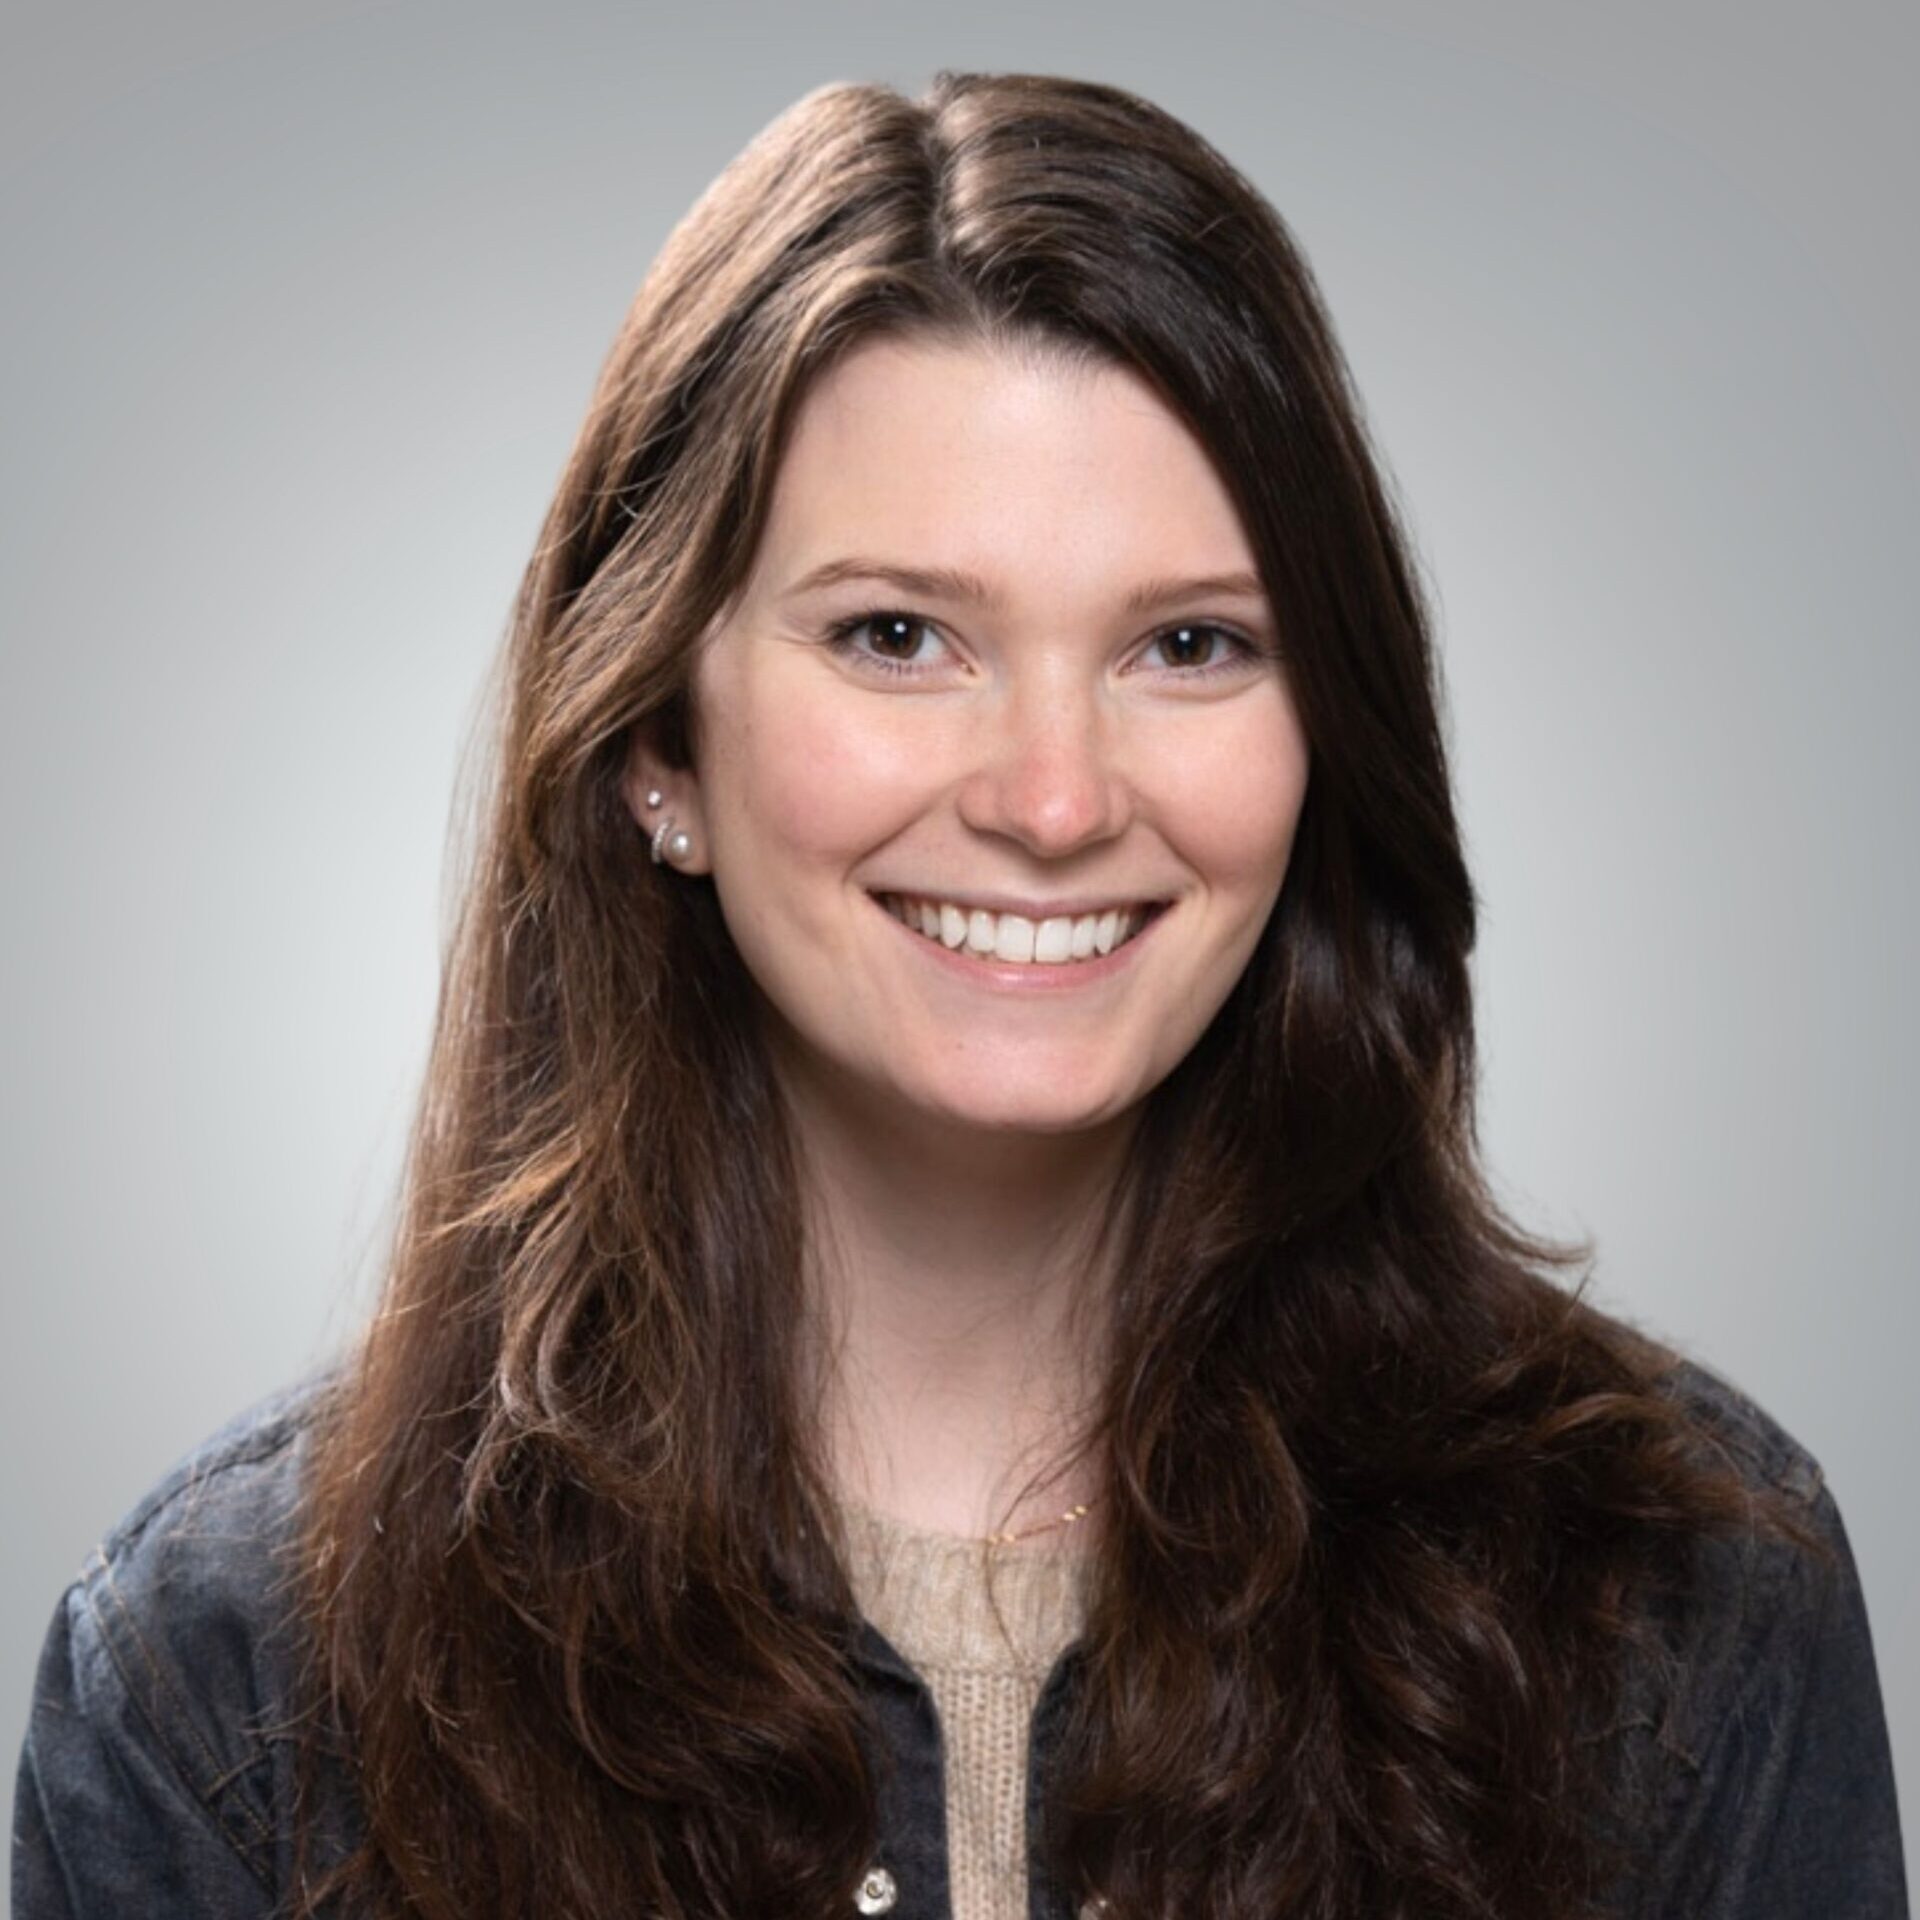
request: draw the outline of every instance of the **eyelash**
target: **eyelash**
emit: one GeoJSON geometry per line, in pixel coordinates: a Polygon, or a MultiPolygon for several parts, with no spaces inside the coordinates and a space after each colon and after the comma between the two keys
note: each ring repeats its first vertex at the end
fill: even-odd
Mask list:
{"type": "MultiPolygon", "coordinates": [[[[842,657],[858,661],[863,668],[891,675],[914,676],[926,670],[917,665],[858,650],[852,642],[861,629],[884,622],[904,622],[912,627],[937,630],[936,622],[898,608],[875,608],[833,623],[822,636],[829,649],[842,657]]],[[[1169,669],[1180,679],[1203,679],[1244,666],[1250,660],[1264,658],[1264,651],[1252,639],[1233,628],[1211,621],[1180,622],[1159,631],[1149,643],[1150,647],[1181,632],[1213,633],[1230,642],[1234,651],[1208,666],[1169,669]]]]}

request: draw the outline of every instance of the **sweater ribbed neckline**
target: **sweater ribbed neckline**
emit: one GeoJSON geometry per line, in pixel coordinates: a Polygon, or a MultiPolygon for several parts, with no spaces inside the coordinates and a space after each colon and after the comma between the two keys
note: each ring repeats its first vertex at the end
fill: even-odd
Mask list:
{"type": "Polygon", "coordinates": [[[1084,1617],[1084,1581],[1090,1558],[1071,1527],[1002,1545],[918,1527],[843,1497],[839,1503],[848,1549],[848,1575],[861,1611],[908,1662],[918,1668],[1042,1676],[1078,1634],[1084,1617]]]}

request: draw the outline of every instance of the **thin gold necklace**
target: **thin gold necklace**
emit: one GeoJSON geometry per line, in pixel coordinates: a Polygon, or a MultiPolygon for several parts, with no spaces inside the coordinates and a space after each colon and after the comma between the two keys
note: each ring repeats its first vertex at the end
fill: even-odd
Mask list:
{"type": "Polygon", "coordinates": [[[1080,1519],[1089,1511],[1090,1503],[1079,1503],[1058,1517],[1026,1528],[989,1534],[979,1543],[988,1546],[1010,1545],[1029,1537],[1059,1528],[1069,1527],[1080,1519]]]}

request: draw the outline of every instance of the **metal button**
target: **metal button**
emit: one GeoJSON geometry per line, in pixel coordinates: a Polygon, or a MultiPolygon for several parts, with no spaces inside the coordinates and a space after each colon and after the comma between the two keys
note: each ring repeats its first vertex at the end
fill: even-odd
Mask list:
{"type": "Polygon", "coordinates": [[[855,1894],[855,1906],[862,1915],[884,1915],[895,1906],[898,1891],[894,1878],[884,1867],[874,1866],[868,1870],[855,1894]]]}

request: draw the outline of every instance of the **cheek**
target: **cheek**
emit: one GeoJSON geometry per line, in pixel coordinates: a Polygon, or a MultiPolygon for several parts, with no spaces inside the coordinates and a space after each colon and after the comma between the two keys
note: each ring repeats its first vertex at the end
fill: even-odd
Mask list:
{"type": "Polygon", "coordinates": [[[735,830],[763,854],[778,849],[782,858],[813,863],[857,859],[916,813],[927,792],[927,754],[908,729],[889,725],[880,704],[830,698],[791,685],[771,687],[735,709],[739,722],[724,745],[724,762],[716,766],[732,804],[721,809],[738,817],[714,822],[719,852],[735,830]]]}
{"type": "Polygon", "coordinates": [[[1279,702],[1248,714],[1244,724],[1214,734],[1203,753],[1182,754],[1179,764],[1164,770],[1178,785],[1178,798],[1168,813],[1180,821],[1184,856],[1220,892],[1247,895],[1251,904],[1270,905],[1282,884],[1307,786],[1310,755],[1290,708],[1279,702]]]}
{"type": "Polygon", "coordinates": [[[1246,826],[1243,844],[1238,849],[1255,884],[1263,884],[1268,895],[1277,895],[1285,875],[1306,790],[1307,774],[1305,759],[1288,757],[1269,769],[1269,778],[1246,796],[1243,816],[1246,826]]]}

